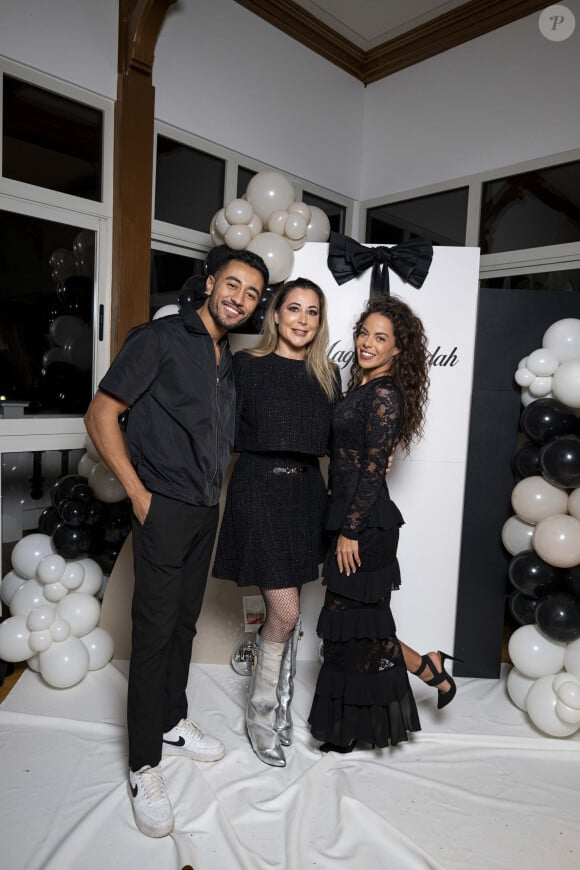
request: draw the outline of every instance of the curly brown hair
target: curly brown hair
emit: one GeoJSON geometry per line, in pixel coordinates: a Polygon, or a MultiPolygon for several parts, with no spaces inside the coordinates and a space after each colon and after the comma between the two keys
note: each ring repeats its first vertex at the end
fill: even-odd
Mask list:
{"type": "MultiPolygon", "coordinates": [[[[403,419],[398,441],[405,453],[409,452],[412,442],[421,438],[424,430],[425,412],[428,400],[429,374],[429,356],[426,336],[422,322],[405,302],[398,298],[384,294],[370,298],[366,307],[355,325],[354,334],[355,342],[369,314],[379,314],[390,319],[393,325],[396,345],[401,352],[393,358],[389,374],[400,389],[403,397],[403,419]]],[[[355,355],[347,388],[351,390],[359,386],[363,376],[363,372],[358,363],[355,355]]]]}

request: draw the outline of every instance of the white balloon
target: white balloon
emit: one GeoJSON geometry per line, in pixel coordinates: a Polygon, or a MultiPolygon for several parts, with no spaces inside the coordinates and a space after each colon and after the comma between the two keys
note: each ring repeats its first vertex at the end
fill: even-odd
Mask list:
{"type": "Polygon", "coordinates": [[[542,342],[543,347],[551,350],[558,359],[560,363],[570,360],[580,358],[580,320],[575,318],[565,318],[554,323],[548,328],[544,334],[542,342]]]}
{"type": "Polygon", "coordinates": [[[517,367],[518,369],[526,367],[527,361],[527,356],[525,357],[523,357],[519,362],[517,367]]]}
{"type": "Polygon", "coordinates": [[[311,217],[307,227],[306,236],[307,241],[312,242],[326,242],[329,238],[331,229],[328,217],[323,210],[315,206],[311,206],[311,217]]]}
{"type": "Polygon", "coordinates": [[[10,609],[13,616],[21,616],[26,617],[33,608],[46,604],[44,593],[44,587],[35,580],[29,580],[16,591],[11,600],[10,609]]]}
{"type": "Polygon", "coordinates": [[[310,207],[305,202],[301,201],[297,201],[288,206],[288,211],[290,214],[295,213],[299,214],[303,216],[307,225],[310,221],[311,215],[311,211],[310,207]]]}
{"type": "Polygon", "coordinates": [[[552,684],[553,690],[558,694],[560,687],[566,682],[572,682],[576,683],[580,686],[580,682],[573,674],[563,671],[554,676],[552,684]]]}
{"type": "Polygon", "coordinates": [[[515,555],[521,551],[532,549],[532,541],[534,533],[534,526],[524,522],[518,516],[511,516],[505,522],[501,533],[502,543],[511,555],[515,555]]]}
{"type": "Polygon", "coordinates": [[[568,643],[565,650],[564,665],[567,673],[573,675],[576,679],[580,680],[580,639],[568,643]]]}
{"type": "Polygon", "coordinates": [[[40,667],[39,656],[40,655],[36,654],[27,659],[27,664],[29,668],[35,672],[40,673],[40,667]]]}
{"type": "Polygon", "coordinates": [[[515,667],[525,676],[535,679],[548,675],[552,677],[562,669],[564,661],[565,645],[550,640],[541,634],[535,625],[526,625],[517,629],[512,635],[509,641],[508,648],[511,660],[515,667]]]}
{"type": "Polygon", "coordinates": [[[11,559],[12,565],[17,574],[27,579],[34,578],[40,560],[46,555],[55,553],[50,537],[46,535],[38,533],[34,533],[23,537],[15,546],[11,555],[11,559]]]}
{"type": "Polygon", "coordinates": [[[536,680],[523,674],[516,668],[512,667],[507,676],[506,685],[506,689],[511,700],[520,710],[526,712],[526,700],[529,690],[536,680]]]}
{"type": "Polygon", "coordinates": [[[305,245],[306,241],[306,236],[297,240],[295,240],[288,238],[288,242],[293,251],[300,250],[305,245]]]}
{"type": "Polygon", "coordinates": [[[567,509],[569,514],[580,521],[580,487],[572,491],[569,496],[567,509]]]}
{"type": "Polygon", "coordinates": [[[93,596],[84,594],[81,592],[70,592],[57,606],[57,615],[62,619],[69,623],[73,635],[80,637],[86,634],[94,629],[99,621],[100,609],[99,603],[93,596]]]}
{"type": "Polygon", "coordinates": [[[231,250],[245,250],[252,238],[251,231],[247,225],[231,225],[225,233],[225,243],[231,250]]]}
{"type": "Polygon", "coordinates": [[[102,585],[103,579],[103,572],[99,565],[92,559],[88,557],[77,561],[77,564],[81,565],[85,573],[84,579],[77,591],[89,595],[96,595],[99,591],[102,585]]]}
{"type": "Polygon", "coordinates": [[[88,478],[90,472],[97,462],[86,452],[79,461],[77,468],[77,473],[83,477],[88,478]]]}
{"type": "Polygon", "coordinates": [[[535,524],[541,520],[554,514],[560,514],[566,511],[568,500],[566,491],[551,484],[538,475],[534,475],[523,479],[517,483],[512,492],[511,499],[512,506],[517,516],[526,523],[535,524]]]}
{"type": "Polygon", "coordinates": [[[532,384],[535,379],[534,374],[526,367],[522,367],[517,369],[514,375],[514,378],[517,384],[521,387],[528,387],[532,384]]]}
{"type": "Polygon", "coordinates": [[[49,334],[54,344],[64,347],[67,343],[72,341],[78,338],[90,342],[91,331],[88,325],[78,317],[73,315],[61,315],[51,322],[49,329],[49,334]]]}
{"type": "Polygon", "coordinates": [[[289,216],[288,211],[280,209],[274,211],[269,217],[267,223],[267,230],[275,233],[279,235],[284,235],[285,227],[289,216]]]}
{"type": "Polygon", "coordinates": [[[276,284],[286,279],[292,270],[294,263],[294,254],[287,240],[278,234],[270,232],[258,234],[249,244],[247,250],[251,251],[262,257],[269,271],[271,284],[276,284]]]}
{"type": "Polygon", "coordinates": [[[89,671],[97,670],[105,666],[112,659],[114,648],[113,639],[104,629],[97,627],[81,638],[82,643],[85,645],[89,653],[89,671]]]}
{"type": "Polygon", "coordinates": [[[61,578],[64,572],[66,566],[66,562],[64,558],[57,554],[50,554],[41,558],[36,571],[36,576],[40,583],[47,584],[58,582],[61,578]]]}
{"type": "Polygon", "coordinates": [[[532,352],[528,357],[526,366],[536,377],[548,377],[554,374],[560,363],[558,357],[549,348],[541,348],[532,352]]]}
{"type": "Polygon", "coordinates": [[[107,503],[115,503],[123,500],[126,496],[126,491],[113,473],[100,461],[91,471],[88,480],[89,484],[95,495],[101,501],[107,503]]]}
{"type": "Polygon", "coordinates": [[[0,599],[8,606],[10,606],[10,602],[13,596],[20,587],[27,581],[14,571],[10,571],[5,576],[2,581],[0,589],[0,599]]]}
{"type": "Polygon", "coordinates": [[[580,710],[568,706],[559,698],[557,698],[555,709],[556,716],[564,723],[578,727],[580,727],[580,710]]]}
{"type": "Polygon", "coordinates": [[[535,377],[533,381],[528,388],[531,395],[535,398],[547,397],[552,388],[552,377],[535,377]]]}
{"type": "Polygon", "coordinates": [[[535,529],[533,537],[533,548],[542,559],[549,564],[561,568],[570,568],[580,564],[580,520],[563,513],[549,516],[539,521],[535,529]]]}
{"type": "Polygon", "coordinates": [[[61,347],[51,347],[42,355],[42,368],[47,369],[52,364],[56,362],[64,362],[66,358],[64,349],[61,347]]]}
{"type": "Polygon", "coordinates": [[[30,657],[34,652],[29,645],[29,638],[30,634],[26,624],[26,618],[23,616],[14,616],[5,620],[0,623],[0,657],[8,662],[19,662],[24,661],[30,657]]]}
{"type": "Polygon", "coordinates": [[[290,214],[286,222],[284,231],[287,238],[293,241],[301,240],[306,238],[307,223],[304,217],[299,214],[290,214]]]}
{"type": "Polygon", "coordinates": [[[68,688],[78,683],[86,676],[89,666],[89,652],[81,641],[73,635],[60,643],[55,643],[46,651],[39,654],[40,672],[44,680],[50,685],[56,688],[68,688]]]}
{"type": "Polygon", "coordinates": [[[47,601],[54,603],[58,602],[64,598],[68,592],[67,588],[58,581],[58,582],[44,586],[44,596],[47,601]]]}
{"type": "Polygon", "coordinates": [[[574,709],[580,711],[580,683],[576,680],[571,678],[568,674],[568,679],[560,685],[557,691],[558,698],[569,707],[574,709]]]}
{"type": "Polygon", "coordinates": [[[247,225],[250,232],[253,239],[263,231],[263,223],[258,215],[254,214],[251,220],[247,225]]]}
{"type": "Polygon", "coordinates": [[[557,697],[552,687],[552,674],[539,678],[530,689],[527,698],[527,712],[535,726],[548,735],[556,737],[567,737],[574,733],[579,725],[571,725],[562,721],[556,713],[557,697]]]}
{"type": "Polygon", "coordinates": [[[225,218],[230,225],[247,225],[250,221],[253,215],[253,208],[247,200],[239,199],[233,199],[225,208],[225,218]]]}
{"type": "Polygon", "coordinates": [[[31,631],[28,641],[30,648],[36,653],[44,652],[50,647],[53,642],[53,638],[49,630],[45,629],[46,630],[31,631]]]}
{"type": "Polygon", "coordinates": [[[49,630],[53,640],[58,643],[65,641],[72,634],[70,624],[64,619],[56,617],[49,630]]]}
{"type": "Polygon", "coordinates": [[[521,402],[524,407],[526,407],[534,401],[536,401],[536,397],[535,397],[530,393],[528,388],[524,387],[521,391],[521,402]]]}
{"type": "Polygon", "coordinates": [[[216,226],[216,215],[214,215],[210,223],[209,233],[213,244],[216,247],[224,244],[224,237],[217,231],[216,226]]]}
{"type": "Polygon", "coordinates": [[[72,562],[67,562],[64,572],[59,582],[68,590],[78,589],[84,581],[85,573],[83,566],[78,562],[70,561],[72,562]]]}
{"type": "Polygon", "coordinates": [[[580,358],[567,361],[562,363],[557,370],[552,379],[552,391],[555,397],[565,404],[573,408],[580,408],[580,358]]]}
{"type": "Polygon", "coordinates": [[[157,320],[169,316],[174,315],[179,313],[179,306],[175,304],[169,304],[158,308],[154,315],[152,319],[157,320]]]}
{"type": "Polygon", "coordinates": [[[280,209],[287,210],[294,200],[294,190],[289,180],[281,173],[271,170],[265,170],[254,175],[247,186],[246,197],[255,212],[265,223],[274,210],[280,209]]]}
{"type": "Polygon", "coordinates": [[[215,223],[215,229],[219,235],[223,238],[229,226],[229,222],[227,220],[225,216],[225,209],[221,208],[214,217],[215,223]]]}
{"type": "Polygon", "coordinates": [[[44,604],[36,607],[31,610],[27,617],[26,624],[28,629],[32,632],[39,632],[44,630],[50,628],[56,617],[56,608],[51,605],[44,604]]]}
{"type": "Polygon", "coordinates": [[[85,449],[88,455],[96,462],[100,462],[101,458],[90,436],[86,432],[85,437],[85,449]]]}

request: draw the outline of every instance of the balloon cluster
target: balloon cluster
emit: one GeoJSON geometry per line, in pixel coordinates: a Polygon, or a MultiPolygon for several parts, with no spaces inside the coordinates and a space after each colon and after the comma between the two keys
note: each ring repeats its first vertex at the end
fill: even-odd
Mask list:
{"type": "Polygon", "coordinates": [[[509,576],[513,589],[509,599],[510,612],[520,626],[510,638],[509,651],[514,667],[508,676],[507,689],[512,701],[529,715],[536,727],[553,736],[568,736],[580,728],[580,423],[576,411],[580,406],[580,373],[570,375],[570,366],[580,363],[580,321],[570,318],[553,324],[544,335],[543,347],[522,360],[516,374],[518,385],[527,380],[522,397],[521,429],[529,440],[520,447],[513,459],[514,472],[519,479],[512,492],[511,501],[514,513],[502,527],[502,542],[512,557],[509,567],[509,576]],[[545,389],[544,378],[551,378],[550,388],[555,397],[534,399],[531,390],[545,389]],[[522,372],[533,374],[534,379],[523,378],[522,372]],[[564,396],[570,401],[566,405],[560,398],[564,396]]]}
{"type": "Polygon", "coordinates": [[[14,547],[11,558],[13,569],[3,578],[0,588],[0,597],[10,609],[12,616],[0,623],[0,657],[9,662],[26,661],[33,670],[38,671],[47,683],[56,688],[68,688],[80,682],[90,670],[97,670],[109,662],[113,653],[113,641],[109,634],[97,626],[100,614],[100,605],[95,596],[102,584],[103,574],[98,564],[90,558],[70,562],[56,552],[50,537],[44,534],[34,533],[23,537],[14,547]]]}
{"type": "Polygon", "coordinates": [[[37,401],[39,409],[56,407],[61,412],[81,413],[86,407],[91,397],[92,336],[91,330],[94,264],[94,233],[83,229],[73,240],[72,251],[64,248],[55,250],[49,257],[49,266],[52,278],[56,285],[56,305],[52,313],[48,332],[50,345],[42,357],[42,368],[39,376],[37,401]]]}
{"type": "Polygon", "coordinates": [[[55,483],[51,492],[52,505],[44,509],[40,515],[38,527],[40,532],[49,536],[55,553],[66,559],[79,559],[89,556],[97,562],[104,573],[108,575],[131,528],[130,514],[131,508],[124,489],[115,476],[101,460],[88,436],[86,442],[87,450],[78,463],[78,474],[66,475],[55,483]]]}
{"type": "Polygon", "coordinates": [[[294,190],[290,181],[281,173],[271,170],[257,173],[250,181],[243,197],[231,201],[214,215],[210,224],[210,235],[215,246],[225,244],[233,250],[247,249],[261,256],[269,270],[271,283],[275,285],[285,280],[291,272],[294,264],[294,250],[298,250],[307,242],[326,242],[330,234],[330,224],[326,213],[320,208],[295,200],[294,190]]]}
{"type": "Polygon", "coordinates": [[[514,376],[516,382],[522,389],[522,402],[524,406],[541,397],[555,397],[568,406],[580,410],[580,319],[566,318],[552,324],[544,334],[541,348],[535,350],[520,361],[514,376]]]}

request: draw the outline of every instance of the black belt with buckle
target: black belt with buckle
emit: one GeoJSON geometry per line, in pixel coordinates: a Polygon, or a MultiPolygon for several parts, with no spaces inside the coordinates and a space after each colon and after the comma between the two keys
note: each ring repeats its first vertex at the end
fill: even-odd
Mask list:
{"type": "Polygon", "coordinates": [[[307,470],[307,466],[289,466],[283,467],[277,466],[272,469],[272,473],[278,475],[284,474],[288,475],[292,475],[301,473],[305,473],[307,470]]]}

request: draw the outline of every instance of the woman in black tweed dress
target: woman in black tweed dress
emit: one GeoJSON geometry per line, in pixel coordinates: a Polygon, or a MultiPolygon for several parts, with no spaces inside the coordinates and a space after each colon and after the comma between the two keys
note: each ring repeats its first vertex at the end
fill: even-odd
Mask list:
{"type": "Polygon", "coordinates": [[[252,678],[246,716],[247,729],[254,751],[264,762],[278,767],[286,764],[283,748],[293,740],[290,707],[293,691],[301,586],[318,578],[323,554],[323,519],[326,503],[326,489],[318,461],[327,451],[332,409],[341,392],[338,373],[327,357],[328,333],[325,296],[315,283],[300,278],[286,284],[273,299],[266,314],[261,342],[256,349],[237,353],[233,360],[237,394],[236,451],[240,453],[229,486],[213,572],[215,577],[232,580],[240,586],[259,586],[266,602],[266,621],[257,637],[258,659],[252,678]]]}
{"type": "Polygon", "coordinates": [[[407,669],[438,689],[438,707],[443,707],[453,699],[456,690],[454,680],[445,670],[446,654],[434,651],[422,656],[398,639],[390,605],[391,591],[399,587],[400,577],[396,553],[402,515],[390,498],[385,479],[389,458],[396,443],[407,452],[413,439],[422,433],[428,381],[428,353],[423,325],[404,302],[384,294],[371,299],[355,327],[355,359],[346,396],[336,407],[332,429],[331,495],[326,528],[334,534],[322,572],[327,590],[317,629],[324,641],[324,662],[318,680],[309,722],[314,736],[323,742],[322,751],[350,752],[357,740],[381,748],[407,739],[407,732],[421,729],[407,674],[407,669]]]}

